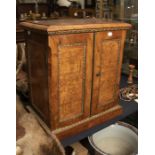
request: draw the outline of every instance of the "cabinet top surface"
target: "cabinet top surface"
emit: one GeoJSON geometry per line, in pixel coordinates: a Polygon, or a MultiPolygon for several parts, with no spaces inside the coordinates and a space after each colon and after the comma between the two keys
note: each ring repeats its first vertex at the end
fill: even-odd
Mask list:
{"type": "Polygon", "coordinates": [[[112,28],[124,29],[128,29],[132,26],[130,24],[121,22],[113,21],[108,21],[108,20],[92,18],[93,19],[65,19],[47,20],[39,20],[22,22],[21,25],[26,28],[33,29],[41,30],[49,32],[60,31],[72,30],[79,29],[99,29],[103,28],[107,29],[112,28]]]}

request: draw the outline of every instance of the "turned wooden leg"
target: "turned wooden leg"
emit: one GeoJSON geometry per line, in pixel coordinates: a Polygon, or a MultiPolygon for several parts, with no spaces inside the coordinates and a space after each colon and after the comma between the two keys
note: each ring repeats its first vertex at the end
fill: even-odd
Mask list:
{"type": "Polygon", "coordinates": [[[133,73],[135,66],[135,65],[130,64],[129,67],[129,75],[127,83],[129,84],[133,84],[133,73]]]}

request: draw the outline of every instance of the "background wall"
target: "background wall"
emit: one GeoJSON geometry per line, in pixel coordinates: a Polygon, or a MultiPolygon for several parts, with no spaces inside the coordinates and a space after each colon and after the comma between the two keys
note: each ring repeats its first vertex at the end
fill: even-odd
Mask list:
{"type": "MultiPolygon", "coordinates": [[[[18,0],[19,3],[35,3],[37,1],[35,0],[18,0]]],[[[47,0],[36,0],[39,2],[46,3],[47,0]]]]}

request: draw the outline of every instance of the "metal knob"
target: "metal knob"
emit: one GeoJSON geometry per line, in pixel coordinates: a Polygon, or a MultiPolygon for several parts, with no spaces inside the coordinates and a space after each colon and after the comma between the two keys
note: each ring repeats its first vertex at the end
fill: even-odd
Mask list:
{"type": "Polygon", "coordinates": [[[107,34],[110,38],[113,34],[110,30],[107,34]]]}

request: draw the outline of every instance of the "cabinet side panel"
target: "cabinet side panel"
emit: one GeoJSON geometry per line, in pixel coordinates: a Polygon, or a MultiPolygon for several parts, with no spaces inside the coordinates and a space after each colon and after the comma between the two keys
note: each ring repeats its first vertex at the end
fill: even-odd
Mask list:
{"type": "Polygon", "coordinates": [[[37,34],[32,32],[30,36],[28,36],[27,41],[27,57],[28,65],[29,81],[30,95],[31,99],[31,103],[34,108],[40,115],[47,124],[49,125],[49,117],[48,98],[48,84],[47,61],[47,36],[37,34]]]}

